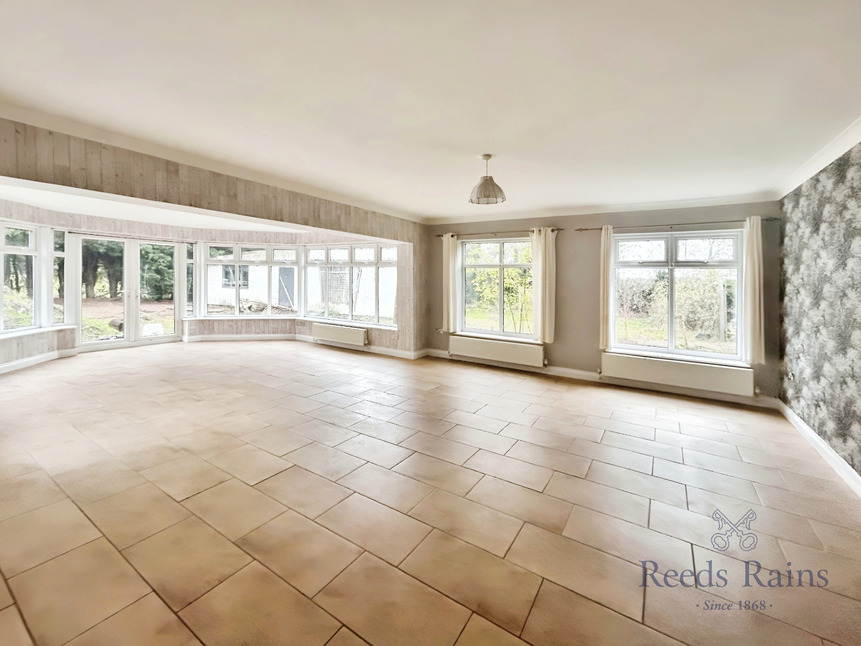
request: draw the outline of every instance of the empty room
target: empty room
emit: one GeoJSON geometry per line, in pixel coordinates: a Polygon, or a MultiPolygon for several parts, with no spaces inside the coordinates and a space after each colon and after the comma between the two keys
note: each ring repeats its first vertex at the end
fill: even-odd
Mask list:
{"type": "Polygon", "coordinates": [[[387,646],[712,646],[861,646],[861,41],[861,5],[856,0],[684,2],[585,1],[297,2],[7,0],[0,3],[0,640],[1,646],[387,646]]]}

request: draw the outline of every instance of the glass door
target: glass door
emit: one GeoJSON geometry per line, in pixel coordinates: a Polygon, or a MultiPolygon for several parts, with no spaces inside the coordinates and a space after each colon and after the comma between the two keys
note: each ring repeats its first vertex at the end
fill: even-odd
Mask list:
{"type": "Polygon", "coordinates": [[[128,344],[159,341],[178,337],[177,279],[177,245],[169,243],[81,238],[81,292],[80,325],[82,344],[128,344]]]}
{"type": "Polygon", "coordinates": [[[81,298],[80,319],[81,339],[82,343],[100,343],[122,341],[127,339],[126,276],[125,265],[127,244],[123,241],[83,238],[81,242],[81,298]]]}
{"type": "Polygon", "coordinates": [[[139,283],[137,308],[138,312],[138,338],[143,339],[176,335],[176,283],[175,279],[176,245],[163,243],[148,243],[140,242],[139,247],[139,283]]]}

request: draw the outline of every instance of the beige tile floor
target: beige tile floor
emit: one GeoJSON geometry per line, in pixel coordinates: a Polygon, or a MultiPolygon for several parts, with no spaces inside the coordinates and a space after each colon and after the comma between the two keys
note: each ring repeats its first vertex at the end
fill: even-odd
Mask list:
{"type": "Polygon", "coordinates": [[[152,346],[83,355],[0,376],[0,643],[45,645],[314,644],[603,645],[658,644],[861,645],[861,502],[788,422],[773,413],[641,391],[559,380],[441,360],[402,361],[289,341],[152,346]],[[755,559],[768,569],[827,570],[828,584],[774,587],[744,586],[746,561],[755,559]],[[747,553],[734,541],[723,553],[712,546],[716,508],[734,521],[753,509],[758,544],[747,553]],[[642,586],[643,561],[655,561],[662,586],[642,586]],[[725,574],[726,586],[707,585],[708,566],[725,574]],[[680,573],[692,569],[702,574],[696,587],[680,573]],[[741,610],[738,601],[757,602],[758,610],[741,610]],[[735,603],[730,610],[706,610],[718,604],[735,603]]]}

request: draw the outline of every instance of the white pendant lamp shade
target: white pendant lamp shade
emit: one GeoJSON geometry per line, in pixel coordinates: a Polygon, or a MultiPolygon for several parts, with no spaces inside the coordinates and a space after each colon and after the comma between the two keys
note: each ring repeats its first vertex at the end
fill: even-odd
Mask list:
{"type": "Polygon", "coordinates": [[[473,189],[468,202],[475,204],[495,204],[504,202],[506,198],[504,193],[500,186],[495,183],[492,177],[488,173],[488,163],[493,155],[485,154],[481,157],[486,161],[486,174],[473,189]]]}

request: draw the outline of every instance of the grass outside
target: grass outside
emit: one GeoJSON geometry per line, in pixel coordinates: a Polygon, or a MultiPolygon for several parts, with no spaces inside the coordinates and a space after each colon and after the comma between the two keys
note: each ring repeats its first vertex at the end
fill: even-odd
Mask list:
{"type": "MultiPolygon", "coordinates": [[[[668,348],[667,328],[646,317],[631,317],[626,319],[616,317],[616,342],[627,345],[636,345],[655,348],[668,348]]],[[[708,333],[695,330],[688,330],[677,324],[676,333],[676,349],[718,354],[726,354],[733,355],[737,353],[736,343],[734,339],[723,341],[716,338],[698,338],[698,335],[703,336],[708,333]]]]}

